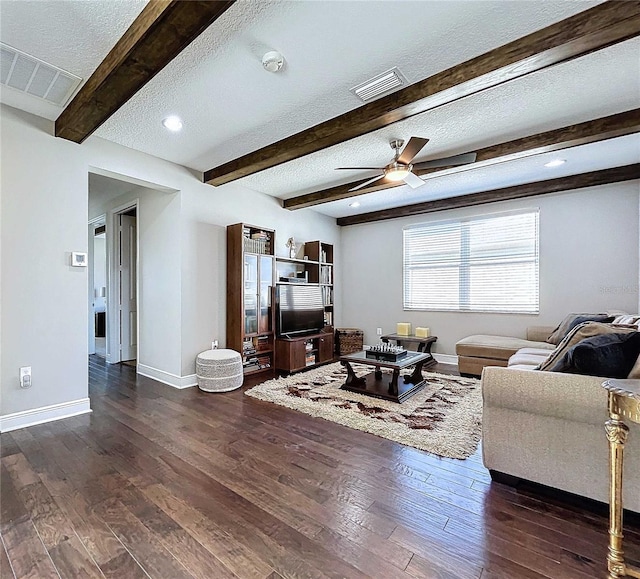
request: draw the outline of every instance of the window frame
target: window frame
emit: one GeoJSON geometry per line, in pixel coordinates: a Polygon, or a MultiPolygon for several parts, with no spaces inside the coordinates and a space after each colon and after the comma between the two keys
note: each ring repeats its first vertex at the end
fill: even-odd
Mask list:
{"type": "Polygon", "coordinates": [[[538,315],[540,311],[540,262],[539,239],[540,235],[539,208],[526,208],[515,210],[475,215],[460,218],[426,222],[409,225],[403,228],[402,280],[403,288],[403,311],[433,311],[459,313],[486,313],[528,315],[538,315]],[[532,255],[521,254],[513,255],[504,254],[496,265],[523,263],[533,263],[533,275],[535,287],[530,287],[531,295],[531,307],[511,307],[507,306],[498,308],[472,307],[471,297],[473,290],[471,279],[471,269],[480,259],[471,257],[471,229],[474,224],[517,215],[531,215],[534,219],[530,233],[535,239],[523,237],[522,243],[533,244],[534,250],[532,255]],[[412,264],[407,255],[407,232],[423,229],[425,233],[435,235],[435,229],[449,226],[452,233],[457,225],[460,229],[458,261],[453,260],[448,264],[440,264],[439,269],[458,267],[458,295],[456,307],[446,307],[440,304],[434,305],[422,304],[410,305],[411,288],[407,285],[411,283],[407,267],[417,270],[425,270],[435,266],[433,257],[432,263],[412,264]]]}

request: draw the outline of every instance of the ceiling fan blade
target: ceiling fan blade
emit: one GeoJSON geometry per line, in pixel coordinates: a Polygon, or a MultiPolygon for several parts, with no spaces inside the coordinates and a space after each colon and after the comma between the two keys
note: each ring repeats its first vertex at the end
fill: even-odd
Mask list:
{"type": "Polygon", "coordinates": [[[473,163],[477,157],[476,153],[467,153],[454,156],[422,162],[414,165],[414,169],[418,170],[422,169],[444,167],[455,166],[473,163]]]}
{"type": "Polygon", "coordinates": [[[383,174],[366,181],[363,183],[351,189],[349,189],[350,192],[358,190],[376,181],[385,177],[385,175],[383,174]]]}
{"type": "Polygon", "coordinates": [[[425,184],[425,181],[418,176],[411,172],[409,172],[404,178],[403,180],[406,184],[415,189],[425,184]]]}
{"type": "Polygon", "coordinates": [[[335,168],[335,170],[375,170],[382,171],[385,169],[381,167],[338,167],[340,168],[335,168]]]}
{"type": "Polygon", "coordinates": [[[428,143],[429,139],[425,138],[415,137],[415,136],[410,138],[407,144],[396,162],[407,165],[411,163],[415,156],[421,151],[424,146],[428,143]]]}

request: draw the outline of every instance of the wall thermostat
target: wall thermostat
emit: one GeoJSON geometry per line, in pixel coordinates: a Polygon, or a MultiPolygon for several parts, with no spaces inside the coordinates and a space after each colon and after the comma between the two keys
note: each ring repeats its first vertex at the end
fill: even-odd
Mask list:
{"type": "Polygon", "coordinates": [[[87,267],[87,253],[75,252],[71,252],[71,265],[75,267],[87,267]]]}

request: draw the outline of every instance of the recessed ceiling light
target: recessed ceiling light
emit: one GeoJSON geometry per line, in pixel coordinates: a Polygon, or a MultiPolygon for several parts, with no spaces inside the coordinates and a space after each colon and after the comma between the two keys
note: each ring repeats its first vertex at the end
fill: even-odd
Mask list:
{"type": "Polygon", "coordinates": [[[355,201],[351,203],[350,202],[349,207],[356,208],[360,206],[360,203],[357,201],[355,201]]]}
{"type": "Polygon", "coordinates": [[[551,168],[560,166],[565,163],[566,163],[566,159],[554,159],[543,165],[546,167],[551,168]]]}
{"type": "Polygon", "coordinates": [[[180,118],[174,115],[172,115],[162,120],[162,125],[166,128],[171,131],[176,132],[182,130],[183,124],[180,118]]]}
{"type": "Polygon", "coordinates": [[[275,73],[279,71],[283,68],[284,62],[284,58],[282,54],[276,51],[269,51],[263,56],[262,61],[263,67],[269,72],[275,73]]]}

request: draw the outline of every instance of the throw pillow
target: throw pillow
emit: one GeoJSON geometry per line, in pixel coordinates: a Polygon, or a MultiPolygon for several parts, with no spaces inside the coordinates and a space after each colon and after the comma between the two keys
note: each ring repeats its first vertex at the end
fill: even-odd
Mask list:
{"type": "Polygon", "coordinates": [[[585,339],[570,348],[564,356],[557,362],[551,371],[572,373],[610,378],[626,378],[633,367],[636,360],[640,354],[640,331],[620,334],[604,334],[585,339]]]}
{"type": "Polygon", "coordinates": [[[630,315],[626,314],[624,315],[620,315],[615,317],[612,323],[620,325],[633,325],[638,326],[640,323],[640,314],[634,314],[630,315]]]}
{"type": "Polygon", "coordinates": [[[547,339],[546,342],[558,345],[569,332],[576,326],[584,322],[590,321],[609,322],[613,320],[615,316],[609,316],[606,314],[568,314],[555,329],[547,339]]]}
{"type": "Polygon", "coordinates": [[[537,369],[543,371],[550,371],[554,367],[558,360],[562,358],[571,347],[583,340],[587,338],[603,334],[620,333],[630,333],[638,330],[633,326],[627,328],[615,327],[611,324],[607,324],[600,322],[584,322],[576,326],[569,332],[547,359],[537,369]]]}

